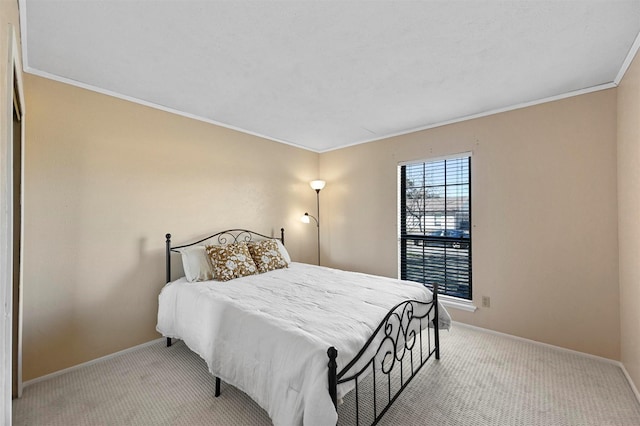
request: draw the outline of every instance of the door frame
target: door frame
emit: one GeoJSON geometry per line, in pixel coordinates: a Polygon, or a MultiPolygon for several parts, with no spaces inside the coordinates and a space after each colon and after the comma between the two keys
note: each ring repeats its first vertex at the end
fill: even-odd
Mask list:
{"type": "MultiPolygon", "coordinates": [[[[3,352],[0,357],[3,361],[1,382],[2,388],[0,392],[3,396],[2,407],[2,414],[5,424],[11,424],[11,406],[13,382],[12,363],[13,353],[13,233],[13,127],[14,101],[18,103],[21,129],[22,171],[20,179],[24,183],[24,160],[25,130],[24,117],[25,111],[20,56],[15,28],[12,24],[8,24],[7,31],[7,55],[5,64],[6,78],[3,85],[5,116],[0,118],[5,130],[0,132],[0,292],[4,297],[4,303],[2,315],[3,352]]],[[[22,288],[23,264],[21,255],[20,269],[20,291],[18,308],[18,366],[17,370],[18,396],[22,394],[22,288]]],[[[20,198],[24,207],[24,188],[22,184],[20,198]]],[[[19,232],[24,236],[24,221],[19,232]]],[[[21,209],[21,217],[24,218],[24,209],[21,209]]],[[[23,250],[21,245],[21,254],[23,250]]]]}

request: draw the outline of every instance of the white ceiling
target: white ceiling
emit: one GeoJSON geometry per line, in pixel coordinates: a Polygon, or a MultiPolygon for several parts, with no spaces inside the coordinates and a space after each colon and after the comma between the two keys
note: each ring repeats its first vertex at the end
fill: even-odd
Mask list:
{"type": "Polygon", "coordinates": [[[26,71],[75,84],[320,152],[389,136],[591,88],[614,87],[637,47],[640,27],[640,0],[554,1],[531,0],[421,1],[278,1],[20,0],[22,35],[26,71]]]}

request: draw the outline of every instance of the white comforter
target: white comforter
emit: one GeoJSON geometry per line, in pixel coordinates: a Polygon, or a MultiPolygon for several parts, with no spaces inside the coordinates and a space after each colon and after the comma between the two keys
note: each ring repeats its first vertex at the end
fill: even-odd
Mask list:
{"type": "MultiPolygon", "coordinates": [[[[210,281],[189,283],[183,278],[166,285],[160,294],[157,330],[164,336],[181,339],[205,360],[211,373],[245,392],[267,411],[275,425],[328,425],[337,423],[337,414],[328,393],[327,366],[327,349],[332,345],[338,349],[338,371],[353,358],[391,307],[407,299],[431,301],[431,293],[421,285],[409,282],[297,263],[292,263],[288,268],[225,282],[210,281]]],[[[448,328],[451,319],[443,307],[439,306],[439,326],[448,328]]],[[[338,387],[338,397],[350,389],[338,387]]]]}

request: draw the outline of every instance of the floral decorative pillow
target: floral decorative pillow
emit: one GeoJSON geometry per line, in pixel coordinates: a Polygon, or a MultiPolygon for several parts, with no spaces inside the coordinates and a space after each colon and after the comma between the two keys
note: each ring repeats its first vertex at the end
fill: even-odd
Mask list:
{"type": "Polygon", "coordinates": [[[206,246],[206,251],[211,261],[213,267],[215,279],[221,281],[227,281],[232,279],[255,274],[257,272],[257,268],[248,249],[247,243],[243,242],[239,242],[226,245],[212,245],[206,246]]]}
{"type": "Polygon", "coordinates": [[[272,270],[284,268],[289,265],[282,255],[276,240],[265,240],[249,244],[249,249],[254,262],[256,265],[259,273],[267,272],[272,270]]]}

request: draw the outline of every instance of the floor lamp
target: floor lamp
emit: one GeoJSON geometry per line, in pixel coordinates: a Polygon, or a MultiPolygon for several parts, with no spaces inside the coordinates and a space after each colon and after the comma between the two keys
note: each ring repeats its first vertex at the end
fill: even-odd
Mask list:
{"type": "Polygon", "coordinates": [[[301,219],[303,223],[310,223],[310,219],[312,219],[316,222],[317,228],[317,247],[318,265],[320,265],[320,218],[319,195],[320,191],[326,186],[326,182],[322,180],[315,180],[310,183],[311,188],[316,191],[317,211],[317,218],[307,213],[304,214],[301,219]]]}

